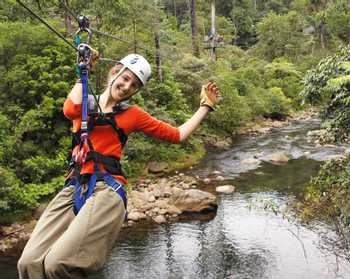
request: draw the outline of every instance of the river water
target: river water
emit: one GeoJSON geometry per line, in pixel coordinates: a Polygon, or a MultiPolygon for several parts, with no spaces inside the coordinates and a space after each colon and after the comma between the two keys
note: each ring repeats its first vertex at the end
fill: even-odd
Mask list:
{"type": "MultiPolygon", "coordinates": [[[[322,161],[334,155],[344,154],[348,146],[338,146],[318,147],[307,141],[306,133],[319,127],[318,119],[296,121],[286,127],[275,129],[270,134],[254,137],[244,137],[237,141],[231,150],[211,152],[198,166],[186,172],[201,178],[212,177],[213,171],[219,171],[221,176],[225,177],[225,181],[201,185],[202,189],[214,193],[218,184],[233,184],[237,188],[235,193],[218,195],[218,209],[216,214],[189,216],[178,222],[161,225],[147,222],[140,223],[122,231],[117,244],[103,270],[90,277],[95,279],[100,278],[237,278],[274,278],[278,279],[311,278],[350,278],[350,264],[345,258],[346,251],[335,250],[333,243],[338,239],[332,227],[319,221],[311,224],[306,224],[299,221],[289,204],[302,195],[305,185],[312,175],[316,174],[322,161]],[[277,152],[282,152],[292,158],[286,165],[275,165],[266,161],[268,157],[277,152]]],[[[0,266],[4,274],[13,274],[15,268],[7,266],[0,266]]]]}
{"type": "MultiPolygon", "coordinates": [[[[215,171],[220,171],[222,176],[228,180],[219,183],[236,185],[236,192],[232,194],[218,195],[218,209],[216,215],[207,218],[187,220],[160,226],[144,223],[124,231],[120,236],[119,241],[103,271],[96,278],[277,278],[281,279],[308,278],[350,278],[350,263],[343,258],[341,252],[333,250],[332,241],[324,241],[338,237],[330,226],[319,222],[307,225],[300,222],[289,208],[288,203],[300,197],[306,184],[312,175],[316,174],[322,161],[334,155],[344,154],[346,146],[317,147],[307,141],[306,132],[319,128],[319,120],[301,120],[282,128],[275,129],[269,134],[256,137],[248,137],[238,140],[230,151],[211,152],[195,169],[188,171],[193,175],[198,175],[201,179],[210,176],[215,171]],[[286,165],[275,165],[264,161],[272,154],[282,152],[292,159],[286,165]]],[[[203,189],[214,193],[217,182],[210,185],[201,185],[203,189]]]]}

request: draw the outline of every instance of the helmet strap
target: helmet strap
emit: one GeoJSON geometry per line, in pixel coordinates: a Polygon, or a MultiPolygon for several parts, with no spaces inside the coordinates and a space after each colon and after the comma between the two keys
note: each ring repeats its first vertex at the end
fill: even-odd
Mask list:
{"type": "Polygon", "coordinates": [[[119,77],[126,68],[127,67],[123,66],[112,79],[110,83],[109,84],[109,97],[112,98],[112,87],[117,78],[119,77]]]}

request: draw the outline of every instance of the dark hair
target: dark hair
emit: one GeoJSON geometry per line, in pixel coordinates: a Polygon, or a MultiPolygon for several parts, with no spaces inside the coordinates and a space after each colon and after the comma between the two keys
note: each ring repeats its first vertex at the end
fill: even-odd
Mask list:
{"type": "Polygon", "coordinates": [[[115,65],[109,70],[109,71],[107,79],[107,85],[109,82],[111,77],[121,70],[123,67],[123,65],[119,63],[115,65]]]}
{"type": "MultiPolygon", "coordinates": [[[[124,67],[123,64],[118,63],[112,67],[109,71],[108,75],[107,84],[108,85],[111,78],[111,77],[117,73],[124,67]]],[[[135,75],[136,78],[138,82],[138,86],[140,89],[143,85],[139,78],[135,75]]]]}

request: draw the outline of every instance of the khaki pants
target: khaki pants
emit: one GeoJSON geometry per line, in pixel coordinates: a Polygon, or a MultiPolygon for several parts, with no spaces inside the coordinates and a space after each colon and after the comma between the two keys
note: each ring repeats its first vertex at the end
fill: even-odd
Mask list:
{"type": "Polygon", "coordinates": [[[39,220],[26,246],[18,263],[19,278],[43,279],[64,278],[86,278],[88,274],[101,268],[105,262],[108,253],[111,249],[121,228],[125,215],[125,210],[123,202],[119,195],[110,187],[103,182],[97,182],[93,195],[87,201],[76,217],[73,212],[73,200],[74,186],[67,187],[60,192],[50,203],[39,220]]]}

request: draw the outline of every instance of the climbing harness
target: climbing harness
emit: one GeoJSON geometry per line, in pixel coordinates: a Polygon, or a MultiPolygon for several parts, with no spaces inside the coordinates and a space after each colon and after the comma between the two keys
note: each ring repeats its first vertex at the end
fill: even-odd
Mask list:
{"type": "Polygon", "coordinates": [[[69,176],[65,183],[65,187],[75,185],[74,202],[74,213],[77,214],[89,197],[93,194],[96,182],[103,181],[113,189],[122,199],[126,210],[127,202],[126,195],[122,185],[114,179],[111,175],[123,175],[119,159],[111,156],[107,156],[95,151],[92,143],[89,137],[89,132],[92,132],[95,126],[102,125],[111,125],[118,135],[123,146],[126,142],[127,138],[122,129],[118,127],[115,118],[117,111],[107,114],[98,109],[100,100],[96,98],[95,94],[89,96],[89,74],[92,61],[92,57],[95,53],[89,44],[93,35],[89,27],[89,20],[84,16],[79,16],[78,19],[79,28],[75,37],[75,42],[78,43],[77,62],[77,71],[79,74],[82,85],[82,104],[81,127],[79,131],[73,134],[72,147],[72,157],[70,167],[69,176]],[[93,161],[95,171],[91,174],[80,175],[82,165],[89,161],[93,161]],[[81,43],[79,34],[86,31],[88,38],[86,43],[81,43]],[[99,168],[102,164],[103,169],[99,168]]]}

